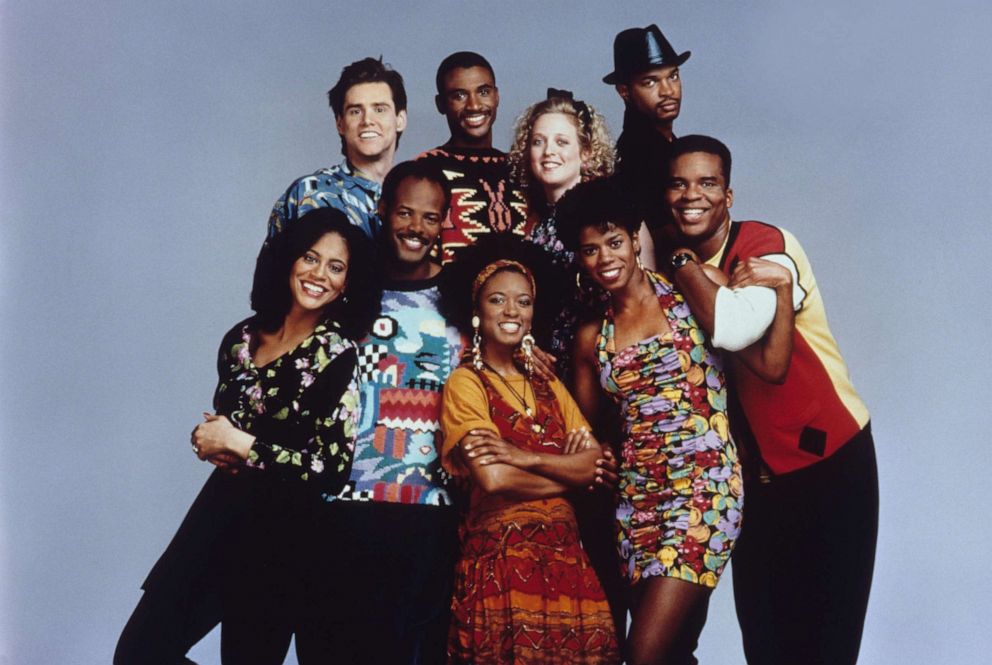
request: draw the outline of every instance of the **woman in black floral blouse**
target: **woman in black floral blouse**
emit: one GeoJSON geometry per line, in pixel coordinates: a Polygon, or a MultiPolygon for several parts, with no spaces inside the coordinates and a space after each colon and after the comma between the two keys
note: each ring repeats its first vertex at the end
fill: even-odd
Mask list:
{"type": "Polygon", "coordinates": [[[192,432],[192,448],[199,458],[218,467],[198,496],[175,537],[143,585],[145,593],[122,635],[114,663],[183,663],[186,651],[222,620],[222,658],[225,663],[282,663],[294,632],[300,663],[316,660],[320,618],[307,611],[312,580],[326,574],[321,565],[327,507],[322,498],[338,493],[348,478],[358,415],[357,354],[353,340],[365,334],[378,313],[380,298],[371,241],[339,211],[327,207],[309,213],[269,243],[258,261],[251,295],[255,315],[231,328],[220,345],[214,409],[192,432]]]}

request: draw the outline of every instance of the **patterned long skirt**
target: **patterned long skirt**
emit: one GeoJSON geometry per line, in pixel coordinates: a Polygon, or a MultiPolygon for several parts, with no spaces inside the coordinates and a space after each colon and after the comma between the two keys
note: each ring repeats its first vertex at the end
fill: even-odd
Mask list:
{"type": "Polygon", "coordinates": [[[450,663],[572,665],[614,664],[620,661],[610,609],[601,586],[581,546],[574,512],[567,500],[556,498],[511,504],[481,515],[470,515],[463,528],[462,553],[456,571],[448,649],[450,663]]]}

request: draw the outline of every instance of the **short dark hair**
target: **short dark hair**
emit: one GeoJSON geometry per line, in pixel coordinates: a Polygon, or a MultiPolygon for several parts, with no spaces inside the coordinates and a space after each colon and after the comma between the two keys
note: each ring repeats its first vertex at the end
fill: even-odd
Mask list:
{"type": "Polygon", "coordinates": [[[717,156],[721,159],[721,169],[725,182],[725,186],[729,187],[731,179],[732,156],[729,148],[719,140],[705,135],[687,135],[676,139],[671,143],[668,174],[671,175],[671,165],[677,157],[687,154],[698,152],[710,154],[717,156]]]}
{"type": "MultiPolygon", "coordinates": [[[[385,83],[389,86],[396,113],[407,110],[407,98],[402,76],[388,65],[383,63],[381,55],[378,59],[368,57],[354,62],[344,67],[338,80],[332,88],[327,93],[330,105],[337,120],[343,115],[345,98],[349,89],[358,84],[380,82],[385,83]]],[[[345,143],[342,136],[341,151],[347,156],[345,143]]],[[[397,132],[397,145],[398,147],[402,132],[397,132]]]]}
{"type": "MultiPolygon", "coordinates": [[[[532,273],[536,287],[532,332],[539,346],[548,349],[553,325],[559,314],[563,303],[567,280],[564,274],[553,262],[545,250],[515,234],[508,232],[497,232],[484,235],[473,244],[456,249],[453,261],[445,266],[441,273],[440,290],[441,294],[440,311],[445,318],[470,338],[472,334],[471,319],[477,303],[473,301],[473,283],[483,268],[496,260],[507,259],[516,261],[527,267],[532,273]]],[[[507,270],[520,272],[513,268],[506,268],[497,272],[507,270]]]]}
{"type": "Polygon", "coordinates": [[[273,331],[283,324],[292,304],[292,295],[289,285],[289,276],[294,262],[327,233],[334,233],[344,238],[349,254],[345,291],[325,308],[324,316],[339,323],[344,336],[357,340],[367,334],[380,311],[381,301],[381,283],[378,274],[374,243],[360,228],[352,224],[344,213],[337,209],[324,207],[309,211],[265,244],[257,260],[251,295],[251,307],[255,311],[258,324],[262,330],[273,331]]]}
{"type": "Polygon", "coordinates": [[[330,105],[336,117],[340,117],[343,113],[344,101],[347,91],[352,87],[359,84],[379,82],[386,83],[390,88],[396,112],[404,111],[407,107],[407,98],[402,77],[399,73],[383,62],[381,56],[377,59],[368,57],[354,62],[344,67],[338,80],[332,88],[327,92],[330,105]]]}
{"type": "Polygon", "coordinates": [[[438,167],[428,160],[414,160],[402,162],[393,166],[386,176],[383,182],[380,203],[383,211],[382,220],[384,224],[394,204],[399,186],[405,179],[425,180],[437,184],[442,190],[444,197],[444,206],[441,212],[443,217],[447,214],[451,193],[449,183],[438,167]]]}
{"type": "Polygon", "coordinates": [[[631,237],[636,237],[642,222],[642,216],[630,196],[621,186],[615,176],[579,183],[565,193],[558,203],[556,209],[556,223],[558,236],[569,251],[577,251],[581,232],[589,226],[593,226],[604,233],[611,225],[626,230],[631,237]]]}
{"type": "Polygon", "coordinates": [[[476,52],[466,51],[460,51],[451,54],[444,58],[437,69],[436,78],[437,95],[444,95],[444,80],[447,74],[452,70],[462,68],[481,67],[487,69],[492,77],[495,85],[495,74],[493,68],[486,58],[476,52]]]}

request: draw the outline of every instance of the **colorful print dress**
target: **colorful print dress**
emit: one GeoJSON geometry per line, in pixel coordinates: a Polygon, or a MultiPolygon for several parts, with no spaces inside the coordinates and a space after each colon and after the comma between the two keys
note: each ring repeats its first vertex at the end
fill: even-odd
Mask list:
{"type": "MultiPolygon", "coordinates": [[[[450,664],[593,665],[616,664],[620,660],[612,617],[605,595],[581,545],[575,515],[569,501],[563,497],[532,500],[515,500],[485,493],[472,486],[469,509],[461,527],[462,556],[455,569],[455,589],[452,601],[452,619],[448,647],[450,664]]],[[[560,452],[567,428],[559,400],[547,383],[533,381],[536,409],[533,419],[517,411],[502,397],[486,374],[463,366],[452,375],[457,385],[467,371],[482,384],[491,423],[497,427],[501,437],[523,449],[546,453],[560,452]],[[541,425],[543,433],[533,432],[535,422],[541,425]]],[[[446,434],[457,430],[443,414],[446,434]]],[[[458,443],[446,439],[446,452],[458,443]]],[[[460,399],[445,389],[446,399],[460,399]]]]}
{"type": "Polygon", "coordinates": [[[626,421],[622,454],[617,513],[619,552],[631,585],[650,575],[672,577],[715,588],[741,529],[743,489],[737,453],[728,428],[725,381],[720,356],[711,350],[684,299],[663,276],[646,271],[672,331],[615,350],[612,310],[607,313],[596,344],[601,386],[621,405],[626,421]]]}

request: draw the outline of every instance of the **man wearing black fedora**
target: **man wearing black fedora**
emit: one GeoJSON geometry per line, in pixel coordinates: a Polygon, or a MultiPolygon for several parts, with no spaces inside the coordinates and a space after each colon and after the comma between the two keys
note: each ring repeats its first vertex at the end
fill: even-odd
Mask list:
{"type": "MultiPolygon", "coordinates": [[[[680,113],[682,93],[679,67],[690,57],[690,50],[678,54],[658,27],[653,24],[643,28],[630,28],[618,33],[614,41],[614,71],[603,78],[603,82],[614,86],[625,104],[623,131],[617,143],[618,160],[616,174],[620,182],[636,200],[657,244],[662,245],[664,234],[658,232],[671,224],[670,212],[665,200],[664,182],[670,151],[671,142],[674,138],[673,123],[680,113]]],[[[667,255],[660,246],[660,255],[667,255]]],[[[645,259],[655,258],[649,254],[645,259]]]]}

